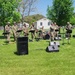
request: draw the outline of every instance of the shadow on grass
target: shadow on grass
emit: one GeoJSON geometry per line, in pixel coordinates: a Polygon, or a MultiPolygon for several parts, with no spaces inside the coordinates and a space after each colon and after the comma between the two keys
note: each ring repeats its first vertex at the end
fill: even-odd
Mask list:
{"type": "Polygon", "coordinates": [[[38,42],[43,39],[39,37],[34,39],[38,42]]]}
{"type": "Polygon", "coordinates": [[[0,36],[0,39],[6,39],[6,36],[2,36],[4,35],[0,36]]]}
{"type": "Polygon", "coordinates": [[[5,40],[3,45],[8,45],[9,43],[9,42],[5,40]]]}
{"type": "Polygon", "coordinates": [[[1,45],[8,45],[8,42],[6,40],[6,36],[2,36],[4,35],[0,36],[1,41],[3,38],[4,42],[3,40],[4,44],[1,45]]]}
{"type": "Polygon", "coordinates": [[[33,42],[30,38],[29,41],[29,42],[33,42]]]}
{"type": "Polygon", "coordinates": [[[28,53],[23,52],[17,53],[19,52],[14,52],[14,54],[19,56],[24,55],[28,55],[28,53]]]}
{"type": "Polygon", "coordinates": [[[68,44],[69,45],[72,43],[62,43],[62,45],[68,44]]]}
{"type": "Polygon", "coordinates": [[[14,52],[14,54],[20,56],[18,53],[19,52],[14,52]]]}

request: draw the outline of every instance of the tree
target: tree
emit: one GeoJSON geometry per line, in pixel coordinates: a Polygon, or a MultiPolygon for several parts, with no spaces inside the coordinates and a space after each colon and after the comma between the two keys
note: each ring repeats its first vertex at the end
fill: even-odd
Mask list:
{"type": "Polygon", "coordinates": [[[24,21],[25,16],[29,16],[31,12],[34,12],[35,11],[35,7],[34,4],[35,4],[37,0],[22,0],[19,5],[20,5],[18,9],[22,16],[22,24],[24,21]]]}
{"type": "Polygon", "coordinates": [[[73,11],[74,9],[72,5],[73,5],[73,0],[53,0],[53,6],[51,7],[48,6],[47,11],[47,18],[51,19],[56,22],[57,22],[58,25],[63,26],[61,25],[66,25],[66,22],[70,21],[71,16],[73,15],[73,11]]]}
{"type": "Polygon", "coordinates": [[[75,17],[73,15],[70,20],[71,24],[74,25],[75,25],[75,17]]]}
{"type": "Polygon", "coordinates": [[[70,19],[71,24],[74,25],[75,25],[75,12],[74,12],[72,17],[70,19]]]}
{"type": "MultiPolygon", "coordinates": [[[[16,9],[18,7],[18,3],[19,2],[21,0],[17,0],[19,1],[17,3],[17,1],[15,0],[0,0],[0,25],[3,25],[5,28],[5,26],[8,21],[12,22],[13,20],[14,12],[14,10],[17,14],[16,9]]],[[[15,17],[17,17],[16,15],[15,17]]]]}

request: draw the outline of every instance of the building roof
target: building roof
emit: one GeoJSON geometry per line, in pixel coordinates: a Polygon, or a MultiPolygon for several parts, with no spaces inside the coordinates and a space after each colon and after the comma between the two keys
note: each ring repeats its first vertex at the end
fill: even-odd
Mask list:
{"type": "Polygon", "coordinates": [[[36,21],[37,22],[41,20],[41,21],[46,20],[52,21],[46,18],[43,18],[36,21]]]}

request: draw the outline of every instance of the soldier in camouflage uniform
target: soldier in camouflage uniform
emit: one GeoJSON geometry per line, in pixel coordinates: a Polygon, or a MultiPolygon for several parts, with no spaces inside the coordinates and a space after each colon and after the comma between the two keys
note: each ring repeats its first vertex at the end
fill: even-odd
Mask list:
{"type": "Polygon", "coordinates": [[[56,38],[58,35],[59,27],[56,23],[55,21],[54,24],[55,36],[56,38]]]}
{"type": "Polygon", "coordinates": [[[68,39],[68,43],[70,43],[69,38],[70,40],[72,30],[72,26],[69,21],[68,23],[67,21],[66,30],[66,34],[68,38],[66,39],[68,39]]]}
{"type": "Polygon", "coordinates": [[[31,29],[29,30],[34,32],[31,32],[31,36],[32,40],[33,41],[35,37],[35,28],[33,23],[30,28],[31,29]]]}
{"type": "Polygon", "coordinates": [[[9,21],[5,27],[5,33],[7,33],[6,37],[7,35],[7,42],[10,43],[10,36],[11,30],[10,23],[9,21]]]}
{"type": "Polygon", "coordinates": [[[66,30],[72,30],[72,26],[69,21],[68,23],[67,21],[66,30]]]}
{"type": "Polygon", "coordinates": [[[55,33],[55,27],[53,23],[52,23],[50,27],[50,37],[51,41],[54,41],[55,33]]]}
{"type": "Polygon", "coordinates": [[[24,22],[24,24],[22,30],[23,30],[24,36],[28,37],[28,32],[29,34],[28,28],[24,22]]]}
{"type": "Polygon", "coordinates": [[[17,33],[18,27],[15,21],[13,27],[12,25],[12,30],[14,38],[14,41],[18,40],[17,39],[17,33]]]}
{"type": "Polygon", "coordinates": [[[44,26],[42,26],[41,31],[41,37],[44,38],[45,37],[45,33],[44,26]]]}

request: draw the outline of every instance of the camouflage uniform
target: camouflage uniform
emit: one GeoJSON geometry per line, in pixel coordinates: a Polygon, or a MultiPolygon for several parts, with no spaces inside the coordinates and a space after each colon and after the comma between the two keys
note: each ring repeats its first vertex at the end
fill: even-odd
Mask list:
{"type": "MultiPolygon", "coordinates": [[[[66,33],[67,37],[68,35],[68,39],[70,39],[71,35],[72,34],[67,31],[71,31],[70,30],[72,31],[72,25],[68,22],[67,21],[66,30],[67,30],[66,33]]],[[[69,43],[69,42],[68,41],[68,43],[69,43]]]]}
{"type": "Polygon", "coordinates": [[[71,30],[72,29],[72,25],[68,22],[67,21],[66,30],[71,30]]]}
{"type": "Polygon", "coordinates": [[[33,42],[34,36],[35,38],[35,28],[33,24],[30,28],[31,31],[34,31],[34,32],[31,32],[31,37],[33,42]]]}
{"type": "Polygon", "coordinates": [[[40,37],[44,38],[45,34],[44,27],[43,25],[42,28],[40,29],[41,33],[40,31],[40,37]]]}
{"type": "Polygon", "coordinates": [[[55,28],[54,24],[51,24],[50,29],[50,35],[51,41],[54,41],[55,33],[55,28]]]}
{"type": "Polygon", "coordinates": [[[56,21],[54,24],[55,36],[56,38],[58,35],[58,31],[55,30],[59,30],[59,28],[57,24],[56,25],[56,21]]]}
{"type": "Polygon", "coordinates": [[[28,36],[28,32],[29,34],[28,30],[28,26],[27,28],[25,23],[22,29],[24,34],[24,36],[28,36]]]}
{"type": "Polygon", "coordinates": [[[17,33],[18,27],[15,22],[13,26],[12,25],[12,30],[14,38],[14,41],[18,40],[17,39],[17,33]]]}
{"type": "Polygon", "coordinates": [[[7,40],[9,44],[10,40],[10,35],[11,29],[9,21],[8,23],[5,27],[5,32],[9,34],[5,35],[7,36],[7,40]]]}

